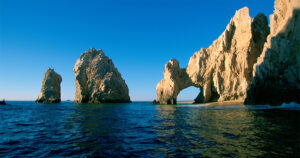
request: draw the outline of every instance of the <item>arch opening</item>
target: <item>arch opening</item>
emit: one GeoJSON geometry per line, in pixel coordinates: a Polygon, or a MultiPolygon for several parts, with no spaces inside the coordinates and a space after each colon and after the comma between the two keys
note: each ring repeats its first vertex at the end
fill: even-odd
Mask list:
{"type": "Polygon", "coordinates": [[[190,87],[183,89],[180,91],[177,97],[177,103],[202,103],[204,102],[203,91],[201,87],[190,86],[190,87]]]}

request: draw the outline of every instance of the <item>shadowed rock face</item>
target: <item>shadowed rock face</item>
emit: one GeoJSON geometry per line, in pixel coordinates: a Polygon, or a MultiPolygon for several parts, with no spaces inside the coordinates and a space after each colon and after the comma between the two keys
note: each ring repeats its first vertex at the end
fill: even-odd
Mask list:
{"type": "Polygon", "coordinates": [[[174,59],[170,60],[165,66],[164,77],[158,84],[156,88],[157,92],[157,101],[161,104],[176,104],[177,96],[181,90],[190,86],[198,87],[202,90],[194,101],[199,102],[223,101],[228,100],[245,100],[247,90],[252,81],[252,77],[253,66],[256,62],[262,51],[264,43],[269,32],[268,22],[267,17],[262,14],[258,14],[253,20],[249,15],[249,9],[245,7],[237,11],[235,15],[231,20],[223,34],[208,48],[203,48],[192,56],[186,69],[180,69],[178,61],[174,59]]]}
{"type": "Polygon", "coordinates": [[[274,13],[270,17],[270,24],[271,32],[265,45],[262,54],[259,58],[257,63],[254,66],[254,79],[247,93],[247,97],[245,101],[246,104],[264,104],[279,105],[285,102],[290,102],[292,101],[300,103],[300,0],[276,0],[274,13]]]}
{"type": "Polygon", "coordinates": [[[75,97],[74,101],[78,103],[93,103],[116,102],[130,102],[129,90],[125,82],[122,78],[121,75],[115,67],[111,59],[110,59],[104,54],[102,50],[97,50],[93,48],[80,55],[82,56],[78,59],[74,67],[76,90],[75,97]]]}
{"type": "Polygon", "coordinates": [[[42,88],[39,96],[36,102],[41,103],[59,103],[61,100],[61,90],[60,85],[62,81],[62,77],[53,70],[55,69],[52,69],[48,68],[45,74],[44,78],[42,82],[42,88]]]}

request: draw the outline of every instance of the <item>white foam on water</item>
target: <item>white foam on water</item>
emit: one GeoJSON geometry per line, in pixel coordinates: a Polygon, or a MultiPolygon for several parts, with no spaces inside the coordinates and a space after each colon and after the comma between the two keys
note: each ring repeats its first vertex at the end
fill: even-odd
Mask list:
{"type": "Polygon", "coordinates": [[[239,109],[244,109],[248,108],[244,105],[240,104],[229,104],[231,105],[226,104],[222,105],[218,104],[213,104],[209,103],[207,104],[190,104],[180,105],[176,105],[176,107],[181,107],[194,108],[198,108],[208,110],[222,110],[239,109]]]}
{"type": "Polygon", "coordinates": [[[225,105],[215,104],[216,105],[209,103],[211,104],[181,104],[175,106],[177,107],[188,107],[195,108],[212,109],[255,109],[259,110],[270,109],[283,109],[296,110],[300,110],[300,104],[293,102],[289,103],[283,103],[283,104],[279,106],[263,105],[252,105],[234,104],[223,104],[225,105]]]}
{"type": "Polygon", "coordinates": [[[287,109],[300,110],[300,104],[293,102],[289,103],[283,103],[283,104],[279,106],[263,105],[248,106],[251,110],[252,108],[255,109],[287,109]]]}

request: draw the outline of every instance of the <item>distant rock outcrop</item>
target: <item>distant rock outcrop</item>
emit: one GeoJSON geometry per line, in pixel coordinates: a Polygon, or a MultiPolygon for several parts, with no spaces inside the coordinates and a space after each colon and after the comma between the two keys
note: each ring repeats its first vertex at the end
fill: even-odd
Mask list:
{"type": "Polygon", "coordinates": [[[4,99],[1,101],[0,100],[0,105],[6,105],[6,103],[4,99]]]}
{"type": "Polygon", "coordinates": [[[78,59],[75,65],[73,70],[75,74],[76,93],[74,101],[78,103],[94,103],[115,102],[130,102],[129,90],[125,82],[122,78],[121,75],[115,67],[111,59],[110,59],[104,54],[102,50],[97,50],[93,48],[80,55],[82,56],[78,59]]]}
{"type": "Polygon", "coordinates": [[[52,69],[48,68],[45,74],[44,78],[42,82],[42,88],[40,92],[40,94],[36,102],[41,103],[59,103],[61,100],[61,89],[60,85],[62,81],[62,77],[53,70],[55,69],[52,69]]]}
{"type": "Polygon", "coordinates": [[[292,102],[292,101],[300,103],[300,0],[276,0],[274,13],[270,17],[270,24],[271,32],[264,47],[262,54],[258,59],[258,62],[255,64],[253,73],[254,77],[245,101],[246,104],[264,104],[279,105],[285,102],[292,102]]]}
{"type": "Polygon", "coordinates": [[[266,16],[262,14],[258,14],[254,19],[249,16],[249,9],[245,7],[237,11],[235,15],[231,20],[223,34],[208,48],[203,48],[192,56],[186,69],[181,69],[177,60],[173,59],[166,64],[164,72],[164,77],[158,84],[156,88],[157,92],[157,101],[161,104],[176,104],[177,96],[181,90],[190,86],[194,86],[200,88],[201,91],[195,101],[200,102],[222,101],[229,100],[244,100],[249,86],[252,80],[252,76],[253,66],[256,62],[262,51],[264,43],[269,33],[268,21],[266,16]]]}

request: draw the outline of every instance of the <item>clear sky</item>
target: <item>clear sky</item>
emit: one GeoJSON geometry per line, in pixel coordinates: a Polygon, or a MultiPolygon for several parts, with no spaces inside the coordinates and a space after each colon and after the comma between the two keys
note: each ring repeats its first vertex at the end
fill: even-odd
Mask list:
{"type": "MultiPolygon", "coordinates": [[[[250,16],[254,18],[260,11],[268,16],[273,12],[274,0],[211,0],[207,1],[197,0],[106,0],[0,0],[0,99],[13,100],[34,100],[38,97],[41,87],[41,83],[45,72],[48,67],[54,68],[63,78],[61,86],[62,90],[62,100],[73,99],[75,91],[75,77],[73,71],[73,67],[80,54],[92,47],[103,50],[113,61],[125,80],[129,88],[131,99],[141,101],[152,100],[156,98],[156,85],[163,77],[164,64],[171,58],[176,58],[180,63],[180,67],[186,67],[190,58],[194,52],[210,45],[225,29],[236,10],[246,6],[250,9],[250,16]]],[[[196,88],[191,88],[179,95],[179,100],[190,100],[197,96],[196,88]]]]}

